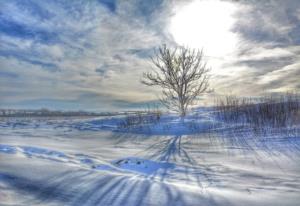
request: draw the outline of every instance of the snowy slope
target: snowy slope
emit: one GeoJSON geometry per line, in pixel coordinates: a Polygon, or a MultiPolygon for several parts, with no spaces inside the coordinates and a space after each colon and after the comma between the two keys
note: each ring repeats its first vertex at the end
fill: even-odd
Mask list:
{"type": "Polygon", "coordinates": [[[183,121],[175,116],[169,115],[163,116],[160,122],[156,124],[140,125],[126,130],[118,128],[118,123],[123,120],[119,118],[57,119],[6,119],[0,121],[0,201],[2,205],[134,205],[296,205],[300,202],[300,138],[294,135],[275,133],[257,136],[247,131],[231,131],[232,126],[216,121],[207,110],[206,113],[197,114],[188,117],[183,121]]]}

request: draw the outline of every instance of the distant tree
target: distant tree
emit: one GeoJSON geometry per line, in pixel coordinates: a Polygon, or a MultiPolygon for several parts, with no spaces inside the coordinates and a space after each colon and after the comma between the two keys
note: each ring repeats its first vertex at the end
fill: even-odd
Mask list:
{"type": "Polygon", "coordinates": [[[162,88],[162,96],[159,101],[169,109],[178,112],[183,117],[185,116],[189,107],[196,99],[199,95],[207,91],[209,84],[209,74],[210,69],[207,68],[206,63],[203,59],[203,51],[201,50],[190,49],[185,47],[180,47],[172,49],[169,48],[165,45],[164,45],[155,50],[155,55],[150,59],[155,67],[151,72],[147,72],[143,74],[142,83],[148,86],[158,86],[162,88]]]}

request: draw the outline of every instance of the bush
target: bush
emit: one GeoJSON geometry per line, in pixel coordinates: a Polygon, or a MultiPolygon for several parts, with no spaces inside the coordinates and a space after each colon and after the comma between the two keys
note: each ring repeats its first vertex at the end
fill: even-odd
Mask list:
{"type": "Polygon", "coordinates": [[[146,124],[151,124],[159,122],[161,115],[161,113],[158,109],[157,111],[139,112],[135,113],[137,114],[127,115],[124,119],[124,120],[119,123],[118,127],[121,128],[129,128],[138,126],[146,124]]]}

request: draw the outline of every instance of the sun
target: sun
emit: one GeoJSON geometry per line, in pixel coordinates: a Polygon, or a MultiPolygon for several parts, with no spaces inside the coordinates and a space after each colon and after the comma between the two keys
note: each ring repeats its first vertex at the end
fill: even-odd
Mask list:
{"type": "Polygon", "coordinates": [[[237,41],[237,36],[231,30],[235,22],[233,15],[236,11],[236,7],[233,3],[216,0],[202,0],[200,1],[195,1],[175,11],[176,13],[171,20],[169,29],[176,43],[180,45],[203,49],[207,56],[219,57],[223,57],[232,53],[236,47],[237,41]]]}

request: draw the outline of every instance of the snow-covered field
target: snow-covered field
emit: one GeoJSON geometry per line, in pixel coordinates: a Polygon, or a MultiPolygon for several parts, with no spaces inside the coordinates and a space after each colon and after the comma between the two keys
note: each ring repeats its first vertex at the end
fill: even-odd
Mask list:
{"type": "Polygon", "coordinates": [[[117,127],[119,119],[115,117],[110,119],[97,118],[65,119],[41,119],[35,118],[31,119],[19,118],[1,119],[0,124],[0,205],[123,205],[135,206],[146,205],[277,205],[300,205],[300,136],[283,133],[267,133],[263,135],[256,135],[248,131],[238,131],[230,132],[231,125],[227,125],[216,121],[208,114],[187,117],[184,122],[173,116],[164,116],[157,125],[145,125],[129,130],[121,130],[117,127]]]}

